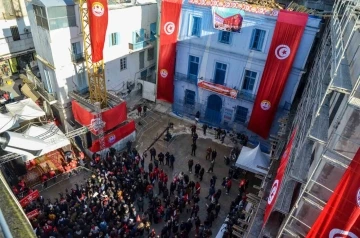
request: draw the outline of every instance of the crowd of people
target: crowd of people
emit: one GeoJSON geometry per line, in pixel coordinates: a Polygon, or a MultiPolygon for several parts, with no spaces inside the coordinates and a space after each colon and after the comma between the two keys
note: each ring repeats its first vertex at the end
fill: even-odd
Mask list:
{"type": "MultiPolygon", "coordinates": [[[[182,171],[170,179],[165,171],[163,166],[168,166],[173,169],[176,158],[170,153],[156,152],[155,148],[149,149],[150,159],[146,153],[141,155],[128,143],[127,150],[119,154],[115,149],[110,149],[106,157],[102,159],[96,153],[93,157],[90,164],[94,173],[83,185],[74,184],[76,187],[59,194],[59,198],[45,201],[43,196],[26,207],[26,213],[38,208],[41,212],[37,217],[31,220],[35,232],[38,237],[72,237],[76,238],[89,237],[205,237],[212,237],[212,224],[217,217],[221,208],[219,201],[222,193],[221,189],[215,189],[217,178],[214,174],[210,180],[210,186],[208,196],[200,198],[201,183],[206,169],[197,162],[194,167],[195,179],[190,179],[189,175],[182,171]],[[161,231],[157,234],[152,226],[159,223],[163,224],[161,231]],[[206,209],[206,216],[201,220],[198,214],[200,209],[206,209]],[[200,199],[207,199],[206,207],[200,208],[199,203],[200,199]],[[147,169],[144,162],[149,159],[147,169]]],[[[211,156],[205,155],[212,161],[207,172],[213,172],[217,150],[211,150],[211,156]]],[[[231,179],[225,179],[222,184],[228,193],[231,187],[231,179]]],[[[189,173],[193,172],[194,161],[191,157],[188,162],[189,173]]],[[[193,142],[196,146],[196,138],[193,142]]]]}

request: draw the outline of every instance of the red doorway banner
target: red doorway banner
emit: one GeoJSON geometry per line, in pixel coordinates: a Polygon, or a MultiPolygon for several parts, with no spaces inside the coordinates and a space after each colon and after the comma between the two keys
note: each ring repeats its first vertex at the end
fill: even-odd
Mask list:
{"type": "Polygon", "coordinates": [[[40,197],[40,194],[38,190],[36,190],[34,191],[19,201],[20,205],[23,207],[25,207],[33,201],[40,197]]]}
{"type": "Polygon", "coordinates": [[[304,13],[292,12],[281,10],[278,17],[274,33],[268,55],[265,65],[260,84],[249,123],[247,128],[264,138],[268,138],[271,127],[290,72],[299,45],[308,19],[308,15],[304,13]]]}
{"type": "Polygon", "coordinates": [[[28,213],[26,213],[26,215],[29,220],[33,218],[36,218],[40,213],[39,209],[36,209],[28,213]]]}
{"type": "Polygon", "coordinates": [[[267,202],[267,204],[264,216],[264,220],[263,225],[265,225],[275,204],[282,182],[285,171],[290,155],[292,149],[292,145],[296,134],[296,130],[295,128],[291,135],[290,139],[283,154],[281,158],[280,165],[277,171],[277,174],[273,183],[267,202]]]}
{"type": "Polygon", "coordinates": [[[319,237],[327,237],[331,238],[340,237],[344,237],[355,238],[360,237],[360,161],[360,147],[341,179],[335,190],[306,237],[308,238],[319,237]]]}
{"type": "Polygon", "coordinates": [[[106,32],[108,23],[108,7],[107,0],[88,0],[87,3],[89,23],[90,36],[92,56],[92,62],[97,62],[103,59],[103,52],[104,44],[106,36],[106,32]]]}
{"type": "Polygon", "coordinates": [[[176,50],[176,45],[179,26],[179,22],[182,4],[182,0],[163,0],[161,7],[160,39],[159,56],[158,62],[157,93],[157,99],[163,100],[172,103],[173,101],[174,81],[176,50]]]}

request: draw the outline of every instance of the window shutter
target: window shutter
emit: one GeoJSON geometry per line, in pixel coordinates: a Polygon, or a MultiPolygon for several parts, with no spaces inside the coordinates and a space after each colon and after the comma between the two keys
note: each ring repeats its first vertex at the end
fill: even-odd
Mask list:
{"type": "Polygon", "coordinates": [[[109,38],[109,45],[111,48],[112,44],[112,35],[110,33],[109,38]]]}
{"type": "Polygon", "coordinates": [[[260,33],[258,46],[257,46],[259,51],[261,51],[263,46],[265,34],[265,31],[264,30],[260,30],[260,33]]]}
{"type": "Polygon", "coordinates": [[[256,30],[257,29],[253,29],[251,38],[250,43],[250,44],[249,48],[252,49],[253,49],[253,43],[255,38],[256,30]]]}
{"type": "Polygon", "coordinates": [[[133,44],[137,43],[136,38],[136,32],[135,30],[132,34],[132,42],[133,44]]]}
{"type": "Polygon", "coordinates": [[[117,31],[116,36],[116,45],[119,45],[120,41],[119,37],[119,33],[117,31]]]}
{"type": "Polygon", "coordinates": [[[140,42],[144,41],[145,39],[145,30],[144,29],[140,29],[140,40],[141,38],[140,42]]]}

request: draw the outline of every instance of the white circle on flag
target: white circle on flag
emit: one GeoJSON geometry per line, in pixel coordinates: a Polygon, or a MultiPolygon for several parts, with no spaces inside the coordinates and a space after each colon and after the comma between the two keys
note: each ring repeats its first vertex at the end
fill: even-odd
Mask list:
{"type": "Polygon", "coordinates": [[[359,208],[360,206],[360,187],[357,192],[356,201],[359,208]]]}
{"type": "Polygon", "coordinates": [[[164,30],[167,35],[169,35],[173,34],[173,33],[175,30],[175,24],[172,22],[166,22],[164,25],[164,30]]]}
{"type": "Polygon", "coordinates": [[[275,55],[279,60],[283,60],[287,58],[290,55],[291,51],[289,47],[289,46],[281,44],[282,45],[277,46],[275,50],[275,55]]]}
{"type": "Polygon", "coordinates": [[[272,186],[268,199],[268,204],[270,205],[275,197],[276,194],[278,189],[279,184],[279,180],[275,180],[272,186]]]}
{"type": "Polygon", "coordinates": [[[168,71],[165,69],[161,69],[160,72],[160,74],[162,78],[166,78],[168,75],[168,71]]]}
{"type": "Polygon", "coordinates": [[[329,238],[346,237],[344,236],[351,238],[358,238],[358,236],[352,232],[343,230],[336,228],[332,229],[329,233],[329,238]]]}
{"type": "Polygon", "coordinates": [[[104,15],[105,9],[102,3],[98,2],[94,2],[92,5],[92,12],[95,16],[100,17],[103,15],[104,15]]]}
{"type": "Polygon", "coordinates": [[[110,142],[108,143],[112,143],[115,142],[116,138],[116,136],[114,134],[110,136],[108,140],[110,142]]]}

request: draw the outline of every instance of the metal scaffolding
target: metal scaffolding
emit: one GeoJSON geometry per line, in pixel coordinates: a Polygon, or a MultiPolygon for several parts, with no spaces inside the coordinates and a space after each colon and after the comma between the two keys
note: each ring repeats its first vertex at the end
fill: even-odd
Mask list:
{"type": "Polygon", "coordinates": [[[350,62],[349,54],[352,50],[351,46],[357,44],[353,34],[359,34],[360,22],[360,0],[336,0],[333,9],[333,14],[325,29],[311,69],[305,89],[292,125],[292,129],[297,128],[297,134],[293,144],[293,148],[282,186],[274,210],[287,215],[278,234],[278,237],[305,237],[314,221],[314,216],[320,212],[332,193],[347,166],[350,162],[356,148],[359,148],[358,139],[359,135],[355,134],[356,140],[345,136],[345,130],[352,125],[347,118],[354,114],[360,115],[360,94],[359,90],[360,76],[350,72],[350,62]],[[343,106],[338,112],[332,123],[330,113],[330,101],[335,93],[344,94],[343,106]],[[295,187],[298,183],[302,184],[300,193],[290,212],[291,202],[295,187]],[[321,153],[314,155],[313,150],[315,146],[321,153]],[[326,176],[334,176],[331,183],[326,176]],[[341,124],[345,124],[343,129],[337,128],[341,124]]]}

